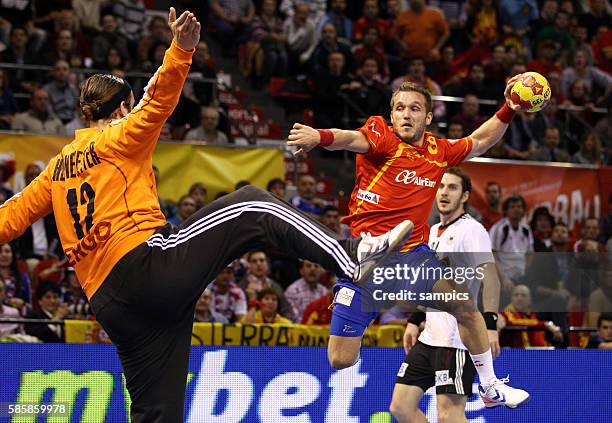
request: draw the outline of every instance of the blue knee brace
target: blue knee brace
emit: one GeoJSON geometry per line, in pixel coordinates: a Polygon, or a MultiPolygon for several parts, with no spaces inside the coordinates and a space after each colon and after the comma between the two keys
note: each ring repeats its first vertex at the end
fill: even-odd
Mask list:
{"type": "Polygon", "coordinates": [[[378,312],[367,312],[362,310],[362,289],[345,279],[338,278],[338,282],[333,287],[334,298],[333,302],[332,319],[330,326],[330,335],[346,337],[353,337],[362,336],[368,326],[377,316],[378,312]]]}

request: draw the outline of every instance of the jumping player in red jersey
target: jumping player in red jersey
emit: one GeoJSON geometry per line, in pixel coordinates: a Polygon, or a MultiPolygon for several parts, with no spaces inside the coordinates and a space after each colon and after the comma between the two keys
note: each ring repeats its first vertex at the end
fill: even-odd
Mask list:
{"type": "MultiPolygon", "coordinates": [[[[410,290],[419,304],[451,313],[458,321],[461,339],[469,351],[479,375],[481,396],[488,406],[503,405],[514,408],[528,400],[530,395],[524,390],[512,388],[495,376],[485,322],[481,314],[477,313],[472,301],[455,294],[464,292],[463,288],[452,280],[434,277],[443,273],[428,270],[439,270],[445,267],[427,245],[429,228],[426,223],[441,179],[446,169],[487,151],[500,140],[520,106],[510,100],[512,84],[522,76],[518,75],[509,79],[504,93],[506,100],[502,108],[469,136],[456,140],[440,139],[425,130],[433,118],[431,96],[427,90],[418,85],[406,82],[393,94],[391,102],[391,126],[380,116],[370,117],[360,130],[318,129],[295,123],[286,144],[308,151],[318,146],[331,150],[343,149],[357,153],[357,167],[356,184],[351,196],[350,215],[342,220],[350,225],[353,235],[357,236],[362,233],[380,234],[407,218],[414,223],[414,231],[396,259],[396,264],[420,271],[416,279],[397,274],[384,280],[388,291],[410,290]],[[453,294],[452,299],[445,301],[436,300],[434,295],[453,294]]],[[[377,315],[375,287],[371,278],[366,285],[356,286],[340,278],[334,289],[335,295],[328,353],[330,364],[335,368],[343,368],[353,365],[358,359],[363,332],[377,315]]]]}

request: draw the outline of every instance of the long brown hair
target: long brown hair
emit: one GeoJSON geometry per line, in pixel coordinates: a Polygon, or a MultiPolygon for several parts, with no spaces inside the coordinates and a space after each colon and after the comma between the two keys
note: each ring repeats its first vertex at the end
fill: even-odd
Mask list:
{"type": "Polygon", "coordinates": [[[109,74],[95,74],[84,81],[81,89],[80,102],[80,110],[87,121],[93,121],[110,117],[114,110],[120,106],[121,102],[127,100],[131,92],[131,88],[127,82],[122,79],[109,74]]]}

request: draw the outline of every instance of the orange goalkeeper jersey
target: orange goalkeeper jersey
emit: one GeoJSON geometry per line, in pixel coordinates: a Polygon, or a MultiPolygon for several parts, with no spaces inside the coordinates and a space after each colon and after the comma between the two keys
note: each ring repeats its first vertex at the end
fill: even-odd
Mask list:
{"type": "Polygon", "coordinates": [[[62,245],[70,263],[74,267],[87,297],[91,298],[115,265],[124,255],[143,242],[157,229],[165,223],[165,218],[160,210],[152,168],[152,154],[163,125],[176,106],[190,65],[193,52],[183,50],[174,41],[165,54],[163,63],[146,86],[143,98],[126,117],[112,122],[102,130],[91,128],[76,131],[74,140],[52,159],[43,172],[22,191],[0,206],[0,243],[5,243],[19,236],[35,221],[53,211],[62,245]]]}

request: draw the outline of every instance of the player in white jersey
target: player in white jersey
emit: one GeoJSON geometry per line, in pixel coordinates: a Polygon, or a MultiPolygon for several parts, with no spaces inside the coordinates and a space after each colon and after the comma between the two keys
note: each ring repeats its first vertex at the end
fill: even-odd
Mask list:
{"type": "MultiPolygon", "coordinates": [[[[392,413],[400,423],[427,422],[425,415],[418,409],[418,404],[425,391],[436,385],[438,419],[442,422],[466,422],[465,411],[467,399],[471,394],[476,371],[460,338],[456,319],[448,313],[427,309],[426,313],[418,312],[411,315],[404,337],[404,346],[407,352],[407,356],[398,373],[391,406],[392,413]],[[425,319],[425,328],[419,337],[419,324],[425,319]]],[[[458,168],[450,168],[445,172],[436,195],[436,203],[440,212],[441,222],[430,228],[429,246],[436,251],[438,256],[449,262],[456,275],[462,274],[471,294],[476,302],[482,284],[482,300],[492,354],[495,358],[500,352],[496,325],[500,285],[495,266],[489,236],[484,227],[464,211],[471,192],[471,178],[458,168]]]]}

